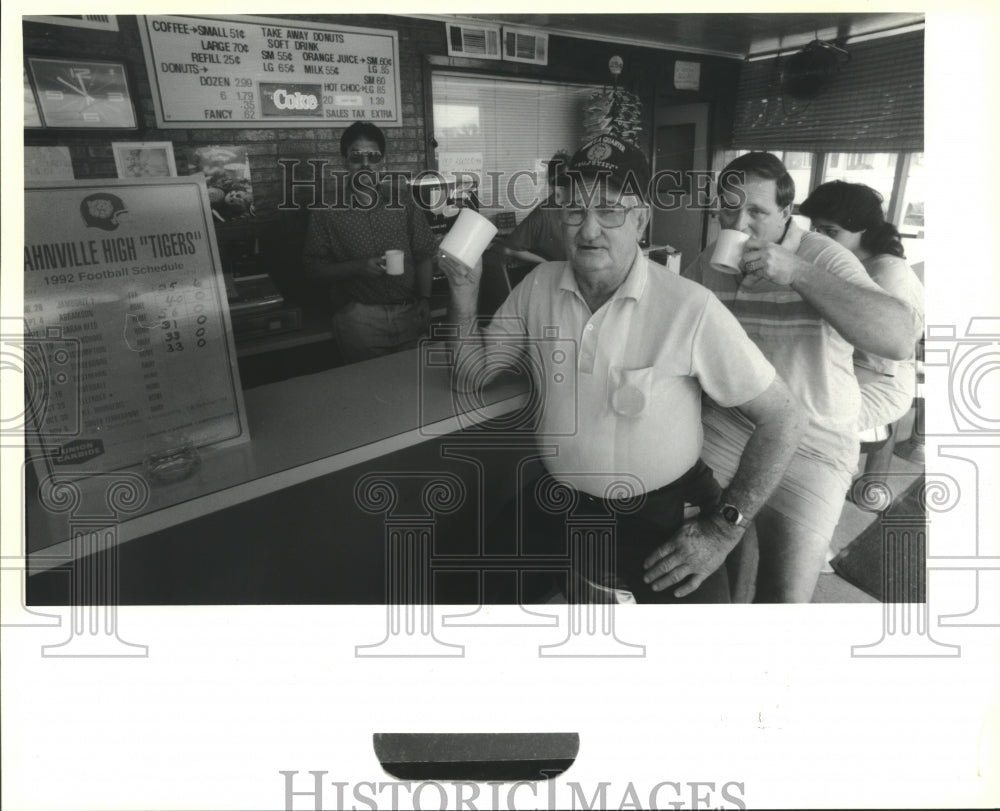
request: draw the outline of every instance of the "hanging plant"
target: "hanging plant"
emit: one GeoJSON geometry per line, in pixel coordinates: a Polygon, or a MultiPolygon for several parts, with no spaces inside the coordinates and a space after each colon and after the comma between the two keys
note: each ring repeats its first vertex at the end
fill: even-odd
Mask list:
{"type": "Polygon", "coordinates": [[[618,76],[622,68],[622,60],[618,57],[613,57],[609,64],[614,81],[614,85],[592,93],[585,108],[584,125],[585,140],[604,134],[608,134],[636,146],[641,128],[641,103],[635,94],[618,87],[618,76]]]}

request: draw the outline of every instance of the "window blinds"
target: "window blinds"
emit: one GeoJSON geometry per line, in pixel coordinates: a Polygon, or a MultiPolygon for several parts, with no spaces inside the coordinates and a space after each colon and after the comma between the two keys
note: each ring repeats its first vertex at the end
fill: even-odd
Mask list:
{"type": "Polygon", "coordinates": [[[732,144],[736,148],[767,149],[787,149],[799,151],[874,151],[883,152],[923,150],[924,88],[924,35],[921,31],[846,45],[851,58],[813,99],[796,99],[782,93],[779,82],[779,59],[769,59],[743,64],[738,87],[732,144]]]}
{"type": "Polygon", "coordinates": [[[536,81],[472,76],[434,71],[432,78],[434,136],[438,144],[438,165],[443,169],[449,165],[481,166],[483,171],[502,171],[501,181],[496,184],[484,175],[479,194],[482,205],[517,211],[518,222],[547,194],[545,164],[559,149],[573,153],[583,139],[584,107],[595,87],[536,81]],[[509,182],[517,172],[531,172],[511,186],[509,182]]]}

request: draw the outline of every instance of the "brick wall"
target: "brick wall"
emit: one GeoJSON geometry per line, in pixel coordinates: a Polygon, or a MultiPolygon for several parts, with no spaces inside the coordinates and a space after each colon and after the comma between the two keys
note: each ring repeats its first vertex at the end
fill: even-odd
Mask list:
{"type": "MultiPolygon", "coordinates": [[[[653,128],[652,116],[657,102],[712,101],[728,107],[735,92],[740,63],[730,59],[696,57],[702,64],[702,89],[697,93],[673,90],[672,75],[674,59],[691,57],[662,50],[550,36],[550,63],[547,67],[448,58],[444,22],[386,15],[283,15],[275,13],[270,17],[395,30],[399,33],[401,98],[404,126],[386,129],[388,160],[385,169],[416,172],[427,169],[433,157],[425,114],[424,79],[428,56],[458,68],[568,81],[604,83],[609,79],[607,60],[616,53],[626,61],[621,83],[638,94],[643,103],[644,133],[650,146],[653,128]]],[[[76,178],[116,177],[111,141],[173,141],[179,175],[188,173],[187,156],[196,147],[223,144],[245,144],[248,151],[258,217],[269,215],[281,199],[283,176],[279,158],[325,159],[340,167],[339,139],[344,127],[232,129],[157,129],[150,87],[135,17],[119,15],[119,32],[95,31],[27,22],[23,23],[25,54],[125,61],[129,70],[139,122],[138,131],[105,132],[25,130],[25,145],[68,145],[76,178]]]]}

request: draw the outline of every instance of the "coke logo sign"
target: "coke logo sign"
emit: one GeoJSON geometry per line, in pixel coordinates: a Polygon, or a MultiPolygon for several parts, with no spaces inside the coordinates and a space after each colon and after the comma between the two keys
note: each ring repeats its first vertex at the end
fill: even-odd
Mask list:
{"type": "Polygon", "coordinates": [[[321,85],[314,84],[283,83],[260,83],[261,111],[265,117],[279,118],[306,117],[323,117],[322,90],[321,85]]]}
{"type": "Polygon", "coordinates": [[[279,109],[290,110],[314,110],[318,108],[319,104],[317,97],[314,95],[297,92],[289,93],[283,89],[279,89],[275,91],[273,98],[275,107],[279,109]]]}

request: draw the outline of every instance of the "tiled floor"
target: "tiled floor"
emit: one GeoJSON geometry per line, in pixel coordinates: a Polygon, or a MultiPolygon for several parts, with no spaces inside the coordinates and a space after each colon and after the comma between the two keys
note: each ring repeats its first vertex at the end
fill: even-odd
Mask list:
{"type": "MultiPolygon", "coordinates": [[[[844,508],[838,525],[831,542],[831,552],[835,555],[847,546],[863,531],[878,519],[878,514],[861,510],[852,503],[845,500],[844,508]]],[[[876,599],[852,585],[834,572],[821,574],[813,599],[813,603],[870,602],[877,602],[876,599]]],[[[924,474],[922,466],[893,455],[890,471],[894,474],[906,474],[902,479],[893,478],[894,483],[899,482],[904,491],[916,479],[924,474]]],[[[898,442],[902,443],[910,434],[912,419],[912,412],[909,419],[900,425],[899,438],[898,442]]],[[[859,470],[864,470],[865,456],[862,455],[859,465],[859,470]]]]}

